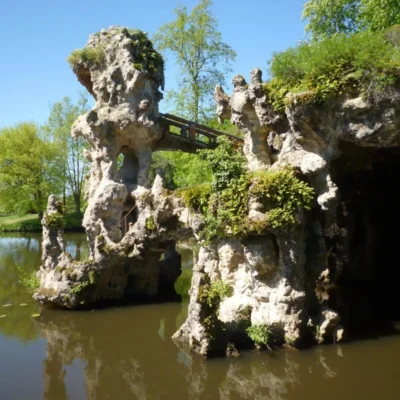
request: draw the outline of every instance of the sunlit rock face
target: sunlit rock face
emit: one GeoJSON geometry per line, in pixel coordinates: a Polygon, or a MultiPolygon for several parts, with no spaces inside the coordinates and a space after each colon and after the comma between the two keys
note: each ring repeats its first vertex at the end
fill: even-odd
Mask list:
{"type": "MultiPolygon", "coordinates": [[[[356,317],[358,323],[386,306],[385,319],[399,320],[400,304],[396,289],[400,274],[395,266],[397,237],[389,234],[400,222],[395,210],[400,200],[394,183],[400,171],[400,95],[392,93],[373,102],[352,91],[327,100],[324,104],[308,104],[306,95],[288,95],[286,110],[280,113],[275,111],[264,90],[260,69],[253,69],[249,85],[241,75],[233,79],[233,94],[229,96],[218,86],[215,92],[219,120],[229,119],[244,132],[244,149],[248,170],[253,172],[280,168],[290,164],[301,178],[312,186],[316,195],[312,211],[298,210],[298,225],[266,229],[263,233],[203,243],[192,279],[188,319],[173,337],[201,355],[236,354],[236,349],[254,346],[254,336],[269,336],[270,345],[287,343],[294,346],[343,340],[356,317]],[[360,306],[357,296],[375,303],[372,307],[360,306]],[[249,327],[258,327],[260,331],[249,334],[249,327]],[[354,287],[362,291],[355,296],[354,287]]],[[[132,296],[150,298],[173,294],[173,284],[180,271],[180,260],[175,248],[177,238],[198,234],[205,222],[201,216],[185,208],[182,201],[164,189],[161,175],[149,188],[148,173],[152,151],[162,147],[167,132],[159,121],[158,106],[163,79],[163,61],[142,32],[115,27],[91,36],[86,48],[73,54],[71,62],[79,80],[95,98],[95,107],[75,122],[72,131],[74,137],[82,136],[88,141],[87,158],[92,163],[86,189],[88,204],[84,219],[91,259],[79,263],[63,250],[56,199],[51,198],[44,220],[44,261],[39,273],[41,285],[34,296],[42,302],[69,308],[132,296]],[[122,153],[122,165],[118,165],[117,158],[122,153]]],[[[250,198],[248,219],[255,220],[265,218],[256,201],[250,198]]]]}
{"type": "Polygon", "coordinates": [[[90,172],[85,187],[88,204],[83,221],[90,249],[90,260],[81,264],[65,253],[54,256],[49,253],[40,271],[41,285],[35,296],[38,300],[73,308],[81,305],[109,299],[118,299],[129,295],[153,297],[159,294],[159,288],[173,293],[173,282],[179,274],[180,266],[173,243],[180,229],[179,216],[182,207],[174,198],[163,192],[161,176],[156,178],[153,188],[149,187],[148,173],[153,151],[166,134],[166,128],[159,123],[158,104],[162,97],[160,90],[164,84],[164,67],[162,57],[154,48],[143,32],[117,27],[112,27],[91,36],[85,48],[72,53],[69,60],[78,79],[95,98],[95,107],[76,121],[72,129],[72,137],[85,137],[88,145],[85,155],[91,163],[90,172]],[[160,276],[168,276],[169,288],[159,284],[160,276]],[[122,166],[118,166],[117,157],[123,155],[122,166]],[[169,256],[160,261],[161,256],[167,252],[169,256]]]}
{"type": "MultiPolygon", "coordinates": [[[[295,346],[344,340],[352,333],[352,329],[370,325],[375,321],[400,319],[400,302],[395,293],[400,273],[397,267],[396,240],[392,233],[397,230],[400,222],[396,209],[400,198],[395,181],[400,169],[400,91],[385,93],[377,100],[366,99],[353,89],[329,99],[323,104],[309,103],[305,94],[288,94],[286,110],[280,113],[274,111],[263,89],[260,69],[253,69],[249,85],[241,75],[233,78],[233,93],[229,97],[219,85],[214,92],[220,123],[227,118],[244,132],[244,151],[250,171],[277,169],[289,164],[313,187],[316,195],[314,209],[299,216],[301,224],[294,228],[273,230],[266,236],[251,236],[244,239],[227,239],[202,248],[198,262],[194,270],[188,319],[173,338],[188,343],[191,349],[203,355],[222,354],[225,347],[245,347],[249,345],[246,329],[249,325],[265,325],[275,336],[275,343],[287,343],[295,346]],[[231,289],[213,309],[204,299],[204,290],[220,282],[231,289]]],[[[250,205],[250,212],[257,216],[257,207],[250,205]]]]}

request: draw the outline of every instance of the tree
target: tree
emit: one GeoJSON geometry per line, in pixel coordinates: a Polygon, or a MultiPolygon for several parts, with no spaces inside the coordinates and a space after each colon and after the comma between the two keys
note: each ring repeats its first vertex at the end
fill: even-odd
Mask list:
{"type": "Polygon", "coordinates": [[[361,22],[365,28],[375,31],[384,30],[394,25],[400,24],[400,7],[399,0],[361,0],[362,7],[361,14],[361,22]]]}
{"type": "Polygon", "coordinates": [[[236,54],[232,48],[222,41],[222,35],[217,29],[217,21],[212,15],[210,9],[212,0],[200,0],[199,4],[195,6],[190,14],[185,6],[180,6],[175,10],[176,20],[161,27],[153,39],[161,52],[173,54],[180,69],[179,90],[170,90],[167,98],[175,104],[176,111],[195,122],[206,121],[209,117],[212,105],[213,90],[216,84],[224,84],[226,75],[230,70],[231,62],[235,60],[236,54]]]}
{"type": "Polygon", "coordinates": [[[350,34],[360,30],[382,31],[392,26],[400,23],[399,0],[311,0],[305,4],[302,17],[303,20],[308,20],[306,31],[311,32],[313,39],[320,39],[331,36],[336,33],[341,33],[350,34]]]}
{"type": "Polygon", "coordinates": [[[319,39],[332,35],[339,32],[349,34],[357,30],[358,28],[359,4],[359,0],[311,0],[305,4],[302,16],[302,20],[308,19],[308,23],[305,30],[312,33],[313,38],[319,39]]]}
{"type": "Polygon", "coordinates": [[[13,127],[0,129],[0,201],[1,207],[5,212],[24,214],[30,211],[35,211],[42,217],[47,201],[47,197],[52,193],[57,193],[56,171],[60,156],[59,150],[57,146],[41,138],[38,128],[34,123],[20,123],[13,127]]]}
{"type": "Polygon", "coordinates": [[[45,130],[49,136],[61,149],[62,158],[60,168],[60,181],[62,186],[63,200],[65,205],[67,195],[72,195],[74,202],[76,213],[81,217],[81,203],[83,188],[83,183],[87,168],[87,162],[83,155],[83,151],[85,147],[85,142],[83,138],[79,138],[75,141],[71,136],[71,128],[73,124],[79,116],[88,110],[88,99],[86,94],[81,94],[77,104],[73,104],[69,97],[64,97],[62,101],[56,103],[52,106],[50,114],[45,130]]]}

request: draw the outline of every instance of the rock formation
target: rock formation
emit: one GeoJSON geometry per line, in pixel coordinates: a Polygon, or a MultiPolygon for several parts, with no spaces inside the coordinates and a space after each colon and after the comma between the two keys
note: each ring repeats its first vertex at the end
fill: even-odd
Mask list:
{"type": "MultiPolygon", "coordinates": [[[[385,254],[394,255],[395,239],[388,234],[390,214],[398,199],[392,182],[400,171],[400,95],[383,96],[375,101],[365,99],[353,90],[319,104],[312,104],[307,93],[288,95],[286,110],[281,113],[275,111],[264,88],[260,69],[253,69],[249,86],[241,75],[233,79],[234,90],[231,98],[218,86],[215,92],[219,120],[229,119],[243,131],[247,169],[252,172],[281,171],[289,164],[300,181],[312,187],[316,195],[312,209],[307,211],[300,207],[296,210],[296,225],[272,227],[265,224],[268,212],[258,198],[249,196],[247,221],[264,229],[235,237],[217,238],[202,246],[192,279],[188,319],[173,337],[202,355],[237,354],[236,349],[258,344],[268,346],[286,343],[297,346],[311,343],[343,340],[353,321],[365,313],[352,298],[352,283],[368,285],[367,298],[374,289],[398,310],[395,290],[383,291],[387,276],[395,283],[400,277],[399,269],[390,268],[390,257],[384,258],[385,254]],[[386,265],[384,274],[376,269],[382,258],[386,265]]],[[[72,54],[70,61],[79,80],[97,100],[94,109],[78,119],[72,130],[73,137],[84,136],[89,146],[86,155],[91,164],[90,176],[86,184],[88,204],[84,219],[91,257],[87,262],[77,262],[63,250],[57,204],[52,196],[44,220],[44,263],[39,272],[41,284],[34,297],[43,302],[73,308],[85,304],[131,296],[154,297],[162,292],[173,293],[173,283],[180,272],[180,260],[174,248],[175,240],[189,234],[200,240],[199,233],[206,223],[201,215],[186,208],[183,201],[164,189],[160,175],[149,188],[148,171],[153,151],[173,146],[159,117],[158,104],[162,96],[159,90],[164,80],[162,59],[142,32],[113,27],[91,36],[85,48],[72,54]],[[123,154],[122,166],[118,168],[117,158],[123,154]]],[[[390,223],[400,223],[400,216],[390,223]]]]}
{"type": "MultiPolygon", "coordinates": [[[[229,98],[218,85],[215,92],[219,120],[229,119],[244,132],[244,150],[249,170],[277,170],[290,164],[316,192],[316,200],[312,211],[298,215],[302,224],[284,229],[270,229],[266,234],[239,239],[224,239],[201,249],[199,261],[194,270],[188,319],[174,338],[187,343],[192,350],[205,355],[220,353],[228,346],[246,347],[246,326],[264,327],[277,344],[284,342],[299,346],[314,342],[342,341],[354,323],[383,317],[364,299],[384,295],[388,318],[399,318],[394,286],[388,280],[398,280],[400,274],[395,267],[381,266],[381,261],[396,257],[388,231],[393,218],[389,210],[383,211],[387,196],[396,198],[396,189],[391,188],[390,182],[399,171],[400,94],[384,96],[377,101],[369,100],[353,90],[319,105],[309,102],[306,94],[288,95],[285,113],[275,112],[263,87],[260,69],[251,71],[251,82],[249,86],[241,75],[233,78],[233,94],[229,98]],[[230,286],[230,293],[221,298],[218,306],[213,309],[202,299],[202,291],[216,284],[230,286]],[[392,290],[390,295],[385,289],[390,286],[392,290]]],[[[250,219],[260,213],[256,203],[250,206],[250,219]]]]}
{"type": "Polygon", "coordinates": [[[163,193],[161,176],[156,177],[153,188],[149,187],[148,174],[152,153],[158,145],[162,146],[168,129],[159,122],[158,104],[162,96],[159,89],[164,83],[163,61],[143,32],[113,27],[91,36],[85,48],[72,53],[69,60],[78,79],[95,98],[95,107],[76,121],[72,129],[73,137],[83,136],[89,145],[85,155],[91,163],[91,170],[85,186],[88,203],[83,222],[90,247],[90,259],[85,262],[78,262],[57,247],[57,231],[46,225],[46,221],[54,215],[54,198],[49,199],[49,207],[44,218],[44,263],[39,272],[41,284],[35,296],[38,300],[72,308],[85,304],[108,299],[118,299],[128,295],[153,297],[163,290],[173,292],[173,284],[180,272],[180,262],[174,247],[174,240],[185,227],[179,221],[179,213],[182,209],[174,198],[163,193]],[[118,168],[117,157],[123,155],[122,167],[118,168]],[[164,253],[168,254],[163,261],[158,261],[164,253]]]}

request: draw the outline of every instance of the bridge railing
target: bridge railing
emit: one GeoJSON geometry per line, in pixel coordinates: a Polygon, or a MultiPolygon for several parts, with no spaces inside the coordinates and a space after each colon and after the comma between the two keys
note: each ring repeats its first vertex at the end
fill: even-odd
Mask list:
{"type": "Polygon", "coordinates": [[[180,133],[178,134],[171,132],[170,133],[179,137],[185,140],[201,143],[207,146],[212,147],[216,145],[216,139],[220,136],[225,136],[232,140],[238,144],[243,141],[242,139],[224,132],[214,129],[202,124],[193,122],[180,117],[175,116],[171,114],[165,113],[167,114],[160,114],[160,115],[168,125],[176,127],[180,129],[180,133]]]}

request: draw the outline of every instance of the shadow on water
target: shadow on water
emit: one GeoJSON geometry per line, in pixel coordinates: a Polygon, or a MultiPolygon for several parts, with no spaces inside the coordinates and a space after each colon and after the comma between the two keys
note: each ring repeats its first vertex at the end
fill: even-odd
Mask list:
{"type": "MultiPolygon", "coordinates": [[[[7,316],[0,319],[0,399],[44,399],[48,400],[85,399],[265,399],[269,400],[336,399],[400,399],[397,372],[400,338],[395,336],[337,346],[324,346],[300,352],[286,349],[269,353],[245,352],[241,358],[205,360],[186,351],[171,340],[172,335],[187,316],[187,296],[182,303],[139,305],[91,311],[76,312],[42,309],[40,318],[32,318],[32,314],[39,312],[39,307],[18,283],[16,266],[20,265],[29,270],[35,269],[40,263],[39,236],[14,236],[0,237],[0,313],[7,316]]],[[[183,274],[176,284],[177,289],[183,296],[187,291],[194,255],[183,246],[183,274]]],[[[72,250],[85,238],[81,236],[66,238],[72,250]]]]}

